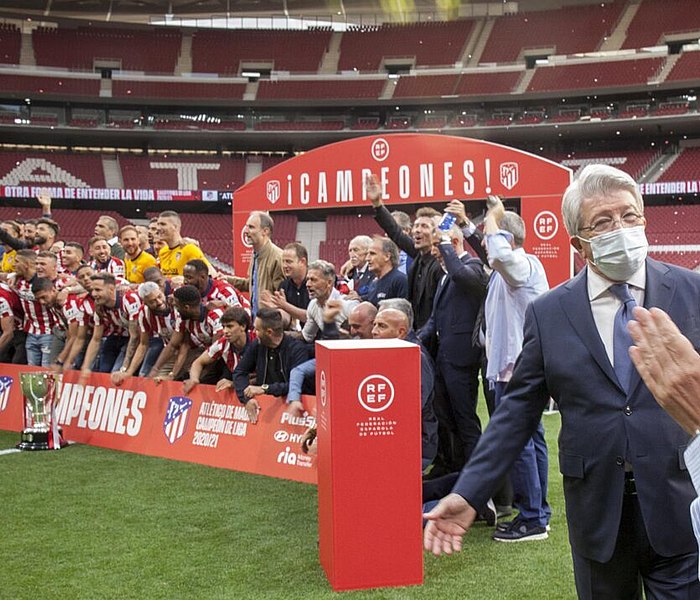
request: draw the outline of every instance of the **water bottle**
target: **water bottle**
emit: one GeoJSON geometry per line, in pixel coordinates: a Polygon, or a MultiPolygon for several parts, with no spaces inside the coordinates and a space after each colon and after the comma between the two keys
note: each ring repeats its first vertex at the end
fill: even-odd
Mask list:
{"type": "Polygon", "coordinates": [[[445,212],[437,228],[442,232],[448,232],[452,228],[455,223],[457,218],[455,214],[447,212],[445,212]]]}

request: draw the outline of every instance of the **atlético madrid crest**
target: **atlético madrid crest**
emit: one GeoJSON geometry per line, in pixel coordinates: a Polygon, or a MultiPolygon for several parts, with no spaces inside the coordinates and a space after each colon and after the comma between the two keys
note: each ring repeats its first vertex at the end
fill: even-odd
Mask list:
{"type": "Polygon", "coordinates": [[[165,417],[163,424],[163,430],[166,437],[171,444],[180,439],[187,429],[187,423],[191,408],[193,404],[192,400],[186,397],[171,397],[168,404],[165,417]]]}
{"type": "Polygon", "coordinates": [[[280,198],[281,192],[281,188],[279,180],[269,180],[266,185],[266,196],[270,203],[274,205],[280,198]]]}
{"type": "Polygon", "coordinates": [[[518,182],[519,176],[519,167],[517,162],[507,162],[505,163],[501,163],[500,168],[500,180],[503,186],[508,190],[512,190],[518,182]]]}
{"type": "Polygon", "coordinates": [[[9,396],[13,381],[13,378],[8,376],[0,376],[0,412],[4,411],[8,404],[9,396]]]}

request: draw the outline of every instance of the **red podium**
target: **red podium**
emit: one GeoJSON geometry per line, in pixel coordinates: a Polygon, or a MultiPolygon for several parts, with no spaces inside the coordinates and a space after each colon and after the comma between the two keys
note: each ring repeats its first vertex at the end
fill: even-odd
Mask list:
{"type": "Polygon", "coordinates": [[[320,561],[334,590],[341,590],[421,584],[423,580],[422,533],[420,350],[416,345],[400,340],[342,340],[316,342],[316,388],[317,392],[319,539],[320,561]]]}

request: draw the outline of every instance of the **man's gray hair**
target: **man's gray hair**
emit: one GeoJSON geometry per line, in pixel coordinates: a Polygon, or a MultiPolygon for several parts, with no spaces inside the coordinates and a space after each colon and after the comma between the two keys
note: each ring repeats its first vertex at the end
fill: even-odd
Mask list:
{"type": "Polygon", "coordinates": [[[399,263],[399,250],[396,244],[390,239],[382,236],[377,235],[372,239],[376,242],[379,242],[381,248],[381,252],[385,254],[389,254],[390,260],[393,267],[396,268],[399,263]]]}
{"type": "Polygon", "coordinates": [[[409,215],[403,211],[397,210],[390,213],[392,217],[402,230],[406,231],[411,229],[412,223],[409,215]]]}
{"type": "Polygon", "coordinates": [[[354,242],[361,246],[367,250],[372,242],[372,238],[366,235],[358,235],[351,239],[348,245],[353,245],[354,242]]]}
{"type": "Polygon", "coordinates": [[[139,297],[143,300],[149,295],[161,289],[159,285],[152,281],[148,281],[139,285],[138,289],[138,293],[139,297]]]}
{"type": "Polygon", "coordinates": [[[526,233],[525,230],[525,224],[522,218],[516,213],[512,211],[505,211],[505,212],[499,224],[499,228],[512,234],[514,238],[515,247],[522,247],[524,242],[526,233]]]}
{"type": "Polygon", "coordinates": [[[379,301],[379,306],[378,313],[384,310],[391,309],[396,310],[405,314],[407,318],[409,330],[413,328],[414,312],[411,303],[407,300],[403,298],[390,298],[379,301]]]}
{"type": "Polygon", "coordinates": [[[315,270],[320,272],[323,278],[330,280],[335,280],[336,274],[335,268],[333,264],[327,261],[318,259],[309,264],[307,269],[308,271],[315,270]]]}
{"type": "Polygon", "coordinates": [[[255,215],[259,217],[260,225],[261,229],[267,228],[271,237],[274,227],[274,221],[268,212],[262,211],[252,211],[250,215],[255,215]]]}
{"type": "Polygon", "coordinates": [[[581,204],[586,199],[598,196],[602,196],[621,191],[629,191],[634,197],[641,215],[644,209],[643,199],[635,181],[630,175],[612,166],[601,164],[592,164],[581,169],[565,192],[562,201],[562,212],[565,226],[570,236],[576,236],[583,225],[580,221],[581,204]]]}
{"type": "Polygon", "coordinates": [[[112,233],[116,235],[119,230],[119,226],[117,220],[111,216],[107,215],[102,215],[97,219],[104,221],[112,233]]]}

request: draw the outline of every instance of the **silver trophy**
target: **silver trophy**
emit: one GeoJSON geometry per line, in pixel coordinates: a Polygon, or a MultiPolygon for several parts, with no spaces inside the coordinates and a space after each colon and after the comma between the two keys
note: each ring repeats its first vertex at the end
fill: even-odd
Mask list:
{"type": "Polygon", "coordinates": [[[25,372],[19,374],[21,387],[25,400],[25,426],[21,435],[21,440],[18,448],[24,450],[47,450],[53,447],[61,448],[60,434],[52,422],[52,409],[56,396],[56,389],[57,379],[55,374],[51,372],[25,372]]]}

